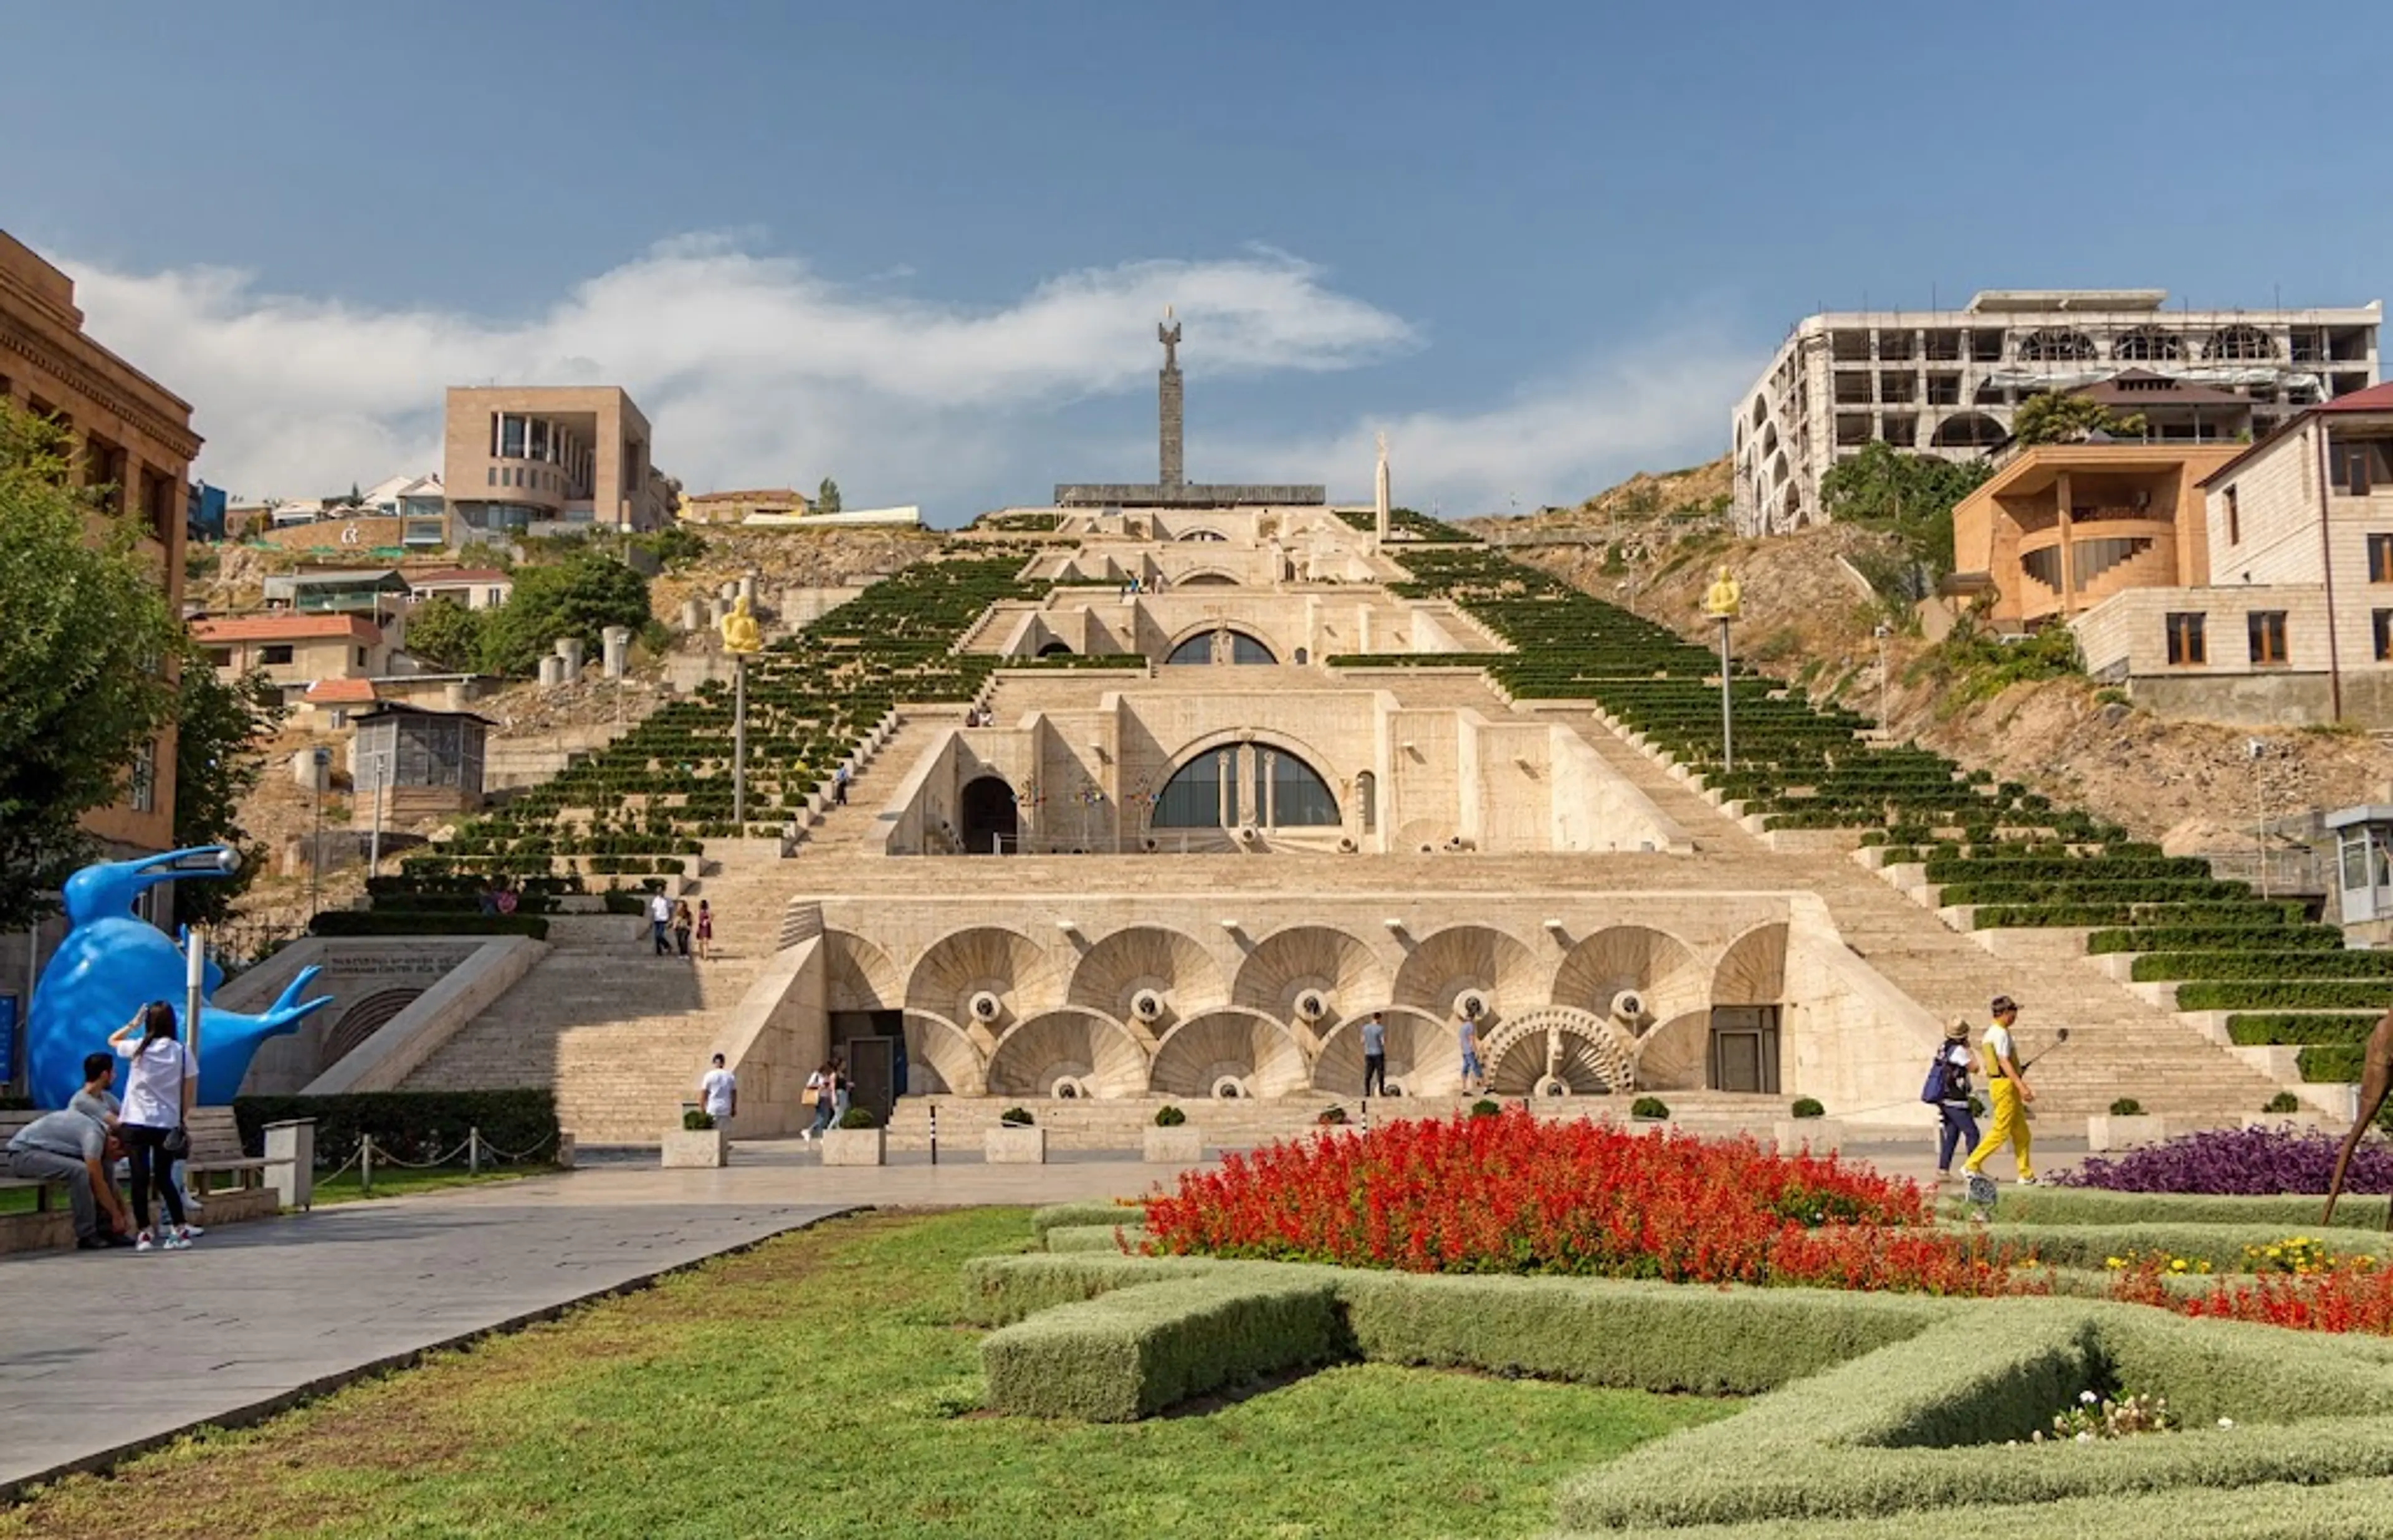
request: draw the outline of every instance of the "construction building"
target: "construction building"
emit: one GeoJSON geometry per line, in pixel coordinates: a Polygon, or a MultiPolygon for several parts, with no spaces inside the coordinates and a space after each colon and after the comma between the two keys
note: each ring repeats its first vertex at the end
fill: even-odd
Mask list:
{"type": "Polygon", "coordinates": [[[1960,310],[1834,312],[1799,321],[1733,411],[1733,515],[1743,533],[1783,533],[1824,520],[1820,484],[1828,468],[1873,441],[1955,461],[1979,457],[2008,439],[2016,408],[2027,396],[2111,383],[2136,399],[2105,404],[2148,413],[2153,438],[2201,443],[2244,432],[2260,438],[2306,408],[2370,387],[2378,381],[2379,301],[2358,307],[2250,310],[2170,310],[2164,290],[1981,291],[1960,310]],[[2223,395],[2248,406],[2249,423],[2230,428],[2237,419],[2223,395]]]}

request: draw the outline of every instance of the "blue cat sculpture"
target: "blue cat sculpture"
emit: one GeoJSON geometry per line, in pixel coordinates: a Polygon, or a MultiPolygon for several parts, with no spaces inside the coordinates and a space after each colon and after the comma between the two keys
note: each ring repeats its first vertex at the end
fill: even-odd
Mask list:
{"type": "MultiPolygon", "coordinates": [[[[139,894],[163,881],[226,877],[238,868],[239,855],[226,847],[206,846],[176,851],[137,860],[97,864],[77,871],[63,887],[70,931],[39,978],[27,1022],[29,1088],[38,1106],[61,1109],[83,1083],[82,1062],[86,1053],[106,1050],[108,1038],[149,1001],[163,999],[175,1007],[179,1024],[185,1006],[186,960],[175,938],[131,912],[139,894]]],[[[218,1105],[231,1102],[260,1043],[268,1037],[292,1031],[308,1014],[333,1002],[330,997],[301,1000],[320,970],[303,970],[266,1012],[251,1016],[204,1006],[200,1037],[198,1103],[218,1105]]],[[[213,995],[224,975],[211,961],[203,977],[203,996],[213,995]]]]}

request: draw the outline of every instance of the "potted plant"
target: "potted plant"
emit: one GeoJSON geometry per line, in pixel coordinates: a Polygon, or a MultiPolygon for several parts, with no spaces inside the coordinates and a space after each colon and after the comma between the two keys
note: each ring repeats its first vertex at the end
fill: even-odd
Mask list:
{"type": "Polygon", "coordinates": [[[727,1163],[728,1132],[700,1106],[685,1106],[680,1129],[666,1132],[661,1146],[661,1163],[664,1168],[720,1168],[727,1163]]]}
{"type": "Polygon", "coordinates": [[[1147,1163],[1186,1165],[1200,1163],[1202,1159],[1203,1142],[1201,1130],[1188,1122],[1184,1112],[1176,1105],[1167,1104],[1157,1109],[1151,1127],[1144,1130],[1143,1157],[1147,1163]]]}
{"type": "Polygon", "coordinates": [[[1659,1098],[1648,1095],[1641,1095],[1635,1098],[1631,1105],[1630,1112],[1633,1118],[1643,1121],[1656,1121],[1667,1120],[1670,1116],[1670,1109],[1659,1098]]]}
{"type": "Polygon", "coordinates": [[[823,1166],[881,1166],[886,1163],[886,1133],[873,1109],[853,1105],[838,1120],[835,1126],[826,1130],[819,1141],[823,1166]]]}
{"type": "Polygon", "coordinates": [[[2106,1115],[2092,1115],[2087,1119],[2088,1151],[2099,1153],[2160,1142],[2166,1138],[2165,1123],[2161,1117],[2145,1114],[2139,1102],[2128,1096],[2112,1101],[2106,1115]]]}
{"type": "Polygon", "coordinates": [[[1811,1096],[1795,1098],[1790,1108],[1791,1117],[1776,1120],[1772,1126],[1773,1142],[1778,1152],[1790,1153],[1807,1149],[1813,1153],[1825,1154],[1839,1150],[1843,1135],[1843,1123],[1828,1117],[1824,1103],[1811,1096]]]}
{"type": "Polygon", "coordinates": [[[1046,1157],[1046,1130],[1036,1126],[1033,1115],[1026,1108],[1016,1106],[1003,1110],[999,1124],[985,1134],[985,1158],[991,1164],[1044,1164],[1046,1157]]]}

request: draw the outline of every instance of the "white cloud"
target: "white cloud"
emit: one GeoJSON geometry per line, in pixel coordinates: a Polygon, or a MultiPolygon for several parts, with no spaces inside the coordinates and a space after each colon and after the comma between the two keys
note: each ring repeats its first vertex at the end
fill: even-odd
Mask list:
{"type": "MultiPolygon", "coordinates": [[[[797,259],[757,255],[724,235],[681,237],[576,286],[537,315],[508,321],[425,307],[386,309],[268,293],[248,273],[200,268],[136,275],[68,261],[95,335],[193,400],[205,449],[198,472],[244,496],[307,496],[438,464],[440,393],[450,385],[617,383],[625,386],[655,423],[659,463],[694,488],[841,479],[851,503],[919,501],[939,522],[956,522],[998,499],[1038,500],[1051,483],[1147,458],[1074,429],[1066,409],[1085,398],[1151,391],[1157,353],[1152,326],[1168,302],[1189,322],[1191,385],[1243,375],[1353,370],[1423,345],[1406,320],[1330,287],[1321,268],[1260,247],[1234,260],[1139,262],[1062,274],[1001,307],[975,309],[893,294],[900,270],[850,287],[826,281],[797,259]]],[[[1576,499],[1628,469],[1716,453],[1725,410],[1757,362],[1708,334],[1688,333],[1523,387],[1510,400],[1486,410],[1365,412],[1349,431],[1207,446],[1202,463],[1241,476],[1329,482],[1334,495],[1367,496],[1374,428],[1390,431],[1401,499],[1458,513],[1576,499]]]]}
{"type": "Polygon", "coordinates": [[[887,496],[927,502],[1004,488],[1031,498],[1060,474],[1037,438],[1038,419],[1078,398],[1147,386],[1157,359],[1152,326],[1169,302],[1202,339],[1207,375],[1348,369],[1416,346],[1403,319],[1328,288],[1319,268],[1275,252],[1214,262],[1147,261],[1064,274],[1004,307],[978,311],[834,285],[794,259],[756,256],[719,237],[686,237],[581,284],[536,317],[498,322],[430,308],[382,309],[264,293],[249,274],[215,268],[132,275],[70,261],[94,335],[195,400],[197,425],[208,439],[200,472],[245,495],[306,495],[438,463],[440,396],[446,385],[484,383],[621,383],[652,419],[660,465],[693,486],[772,484],[837,474],[854,501],[887,496]]]}

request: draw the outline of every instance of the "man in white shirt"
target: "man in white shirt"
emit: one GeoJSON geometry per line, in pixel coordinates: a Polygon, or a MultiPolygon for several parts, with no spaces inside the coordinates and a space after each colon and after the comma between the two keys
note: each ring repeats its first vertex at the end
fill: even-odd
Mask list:
{"type": "Polygon", "coordinates": [[[2031,1159],[2031,1136],[2025,1108],[2035,1097],[2023,1077],[2011,1028],[2018,1016],[2018,1006],[2007,996],[1997,996],[1989,1007],[1993,1021],[1983,1036],[1982,1045],[1991,1106],[1991,1125],[1984,1138],[1967,1158],[1963,1168],[1968,1177],[1979,1177],[1985,1160],[2008,1141],[2012,1145],[2020,1183],[2032,1186],[2036,1181],[2031,1159]]]}
{"type": "Polygon", "coordinates": [[[737,1110],[737,1084],[735,1076],[726,1066],[726,1056],[719,1052],[713,1055],[712,1067],[702,1077],[700,1086],[703,1109],[721,1127],[726,1127],[737,1110]]]}
{"type": "Polygon", "coordinates": [[[655,956],[671,956],[673,949],[668,935],[668,928],[673,914],[673,904],[672,899],[660,891],[652,895],[647,909],[652,930],[652,937],[655,956]]]}

